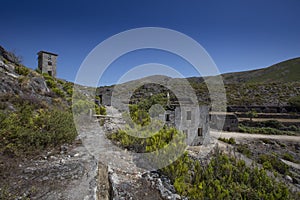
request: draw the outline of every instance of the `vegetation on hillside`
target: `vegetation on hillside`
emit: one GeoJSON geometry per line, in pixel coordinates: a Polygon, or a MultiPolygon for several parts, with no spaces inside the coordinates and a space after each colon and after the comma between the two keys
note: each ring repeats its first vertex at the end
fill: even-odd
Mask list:
{"type": "Polygon", "coordinates": [[[296,107],[296,108],[300,110],[300,94],[299,96],[295,96],[290,98],[289,100],[289,104],[296,107]]]}
{"type": "Polygon", "coordinates": [[[239,130],[240,132],[258,134],[264,134],[283,135],[295,135],[299,134],[300,130],[297,126],[293,125],[285,125],[282,123],[276,120],[268,120],[266,121],[256,121],[258,122],[250,121],[243,121],[239,122],[239,130]]]}
{"type": "MultiPolygon", "coordinates": [[[[191,199],[279,199],[298,199],[300,195],[292,192],[282,183],[277,181],[273,178],[268,176],[265,169],[269,170],[273,168],[281,173],[287,173],[287,168],[276,160],[272,158],[260,156],[264,168],[260,169],[255,166],[251,167],[247,167],[244,161],[238,160],[232,156],[228,156],[216,149],[209,164],[202,164],[197,160],[191,159],[185,152],[181,157],[171,164],[164,168],[160,169],[161,173],[169,177],[175,188],[178,193],[191,199]]],[[[145,139],[138,139],[121,130],[108,137],[127,149],[142,152],[154,152],[166,146],[174,134],[181,134],[175,129],[168,129],[164,128],[152,137],[145,139]]],[[[170,151],[166,151],[166,159],[178,152],[174,151],[176,147],[170,151]]],[[[235,144],[235,140],[227,140],[224,142],[235,144]]],[[[148,164],[158,160],[152,159],[148,164]]]]}
{"type": "Polygon", "coordinates": [[[239,124],[238,129],[239,127],[239,132],[245,133],[258,134],[275,135],[295,135],[296,133],[292,131],[288,131],[276,129],[277,128],[267,127],[252,127],[246,126],[242,124],[239,124]]]}
{"type": "Polygon", "coordinates": [[[72,113],[66,110],[55,109],[51,110],[40,108],[36,110],[32,105],[25,104],[17,108],[16,112],[8,112],[0,111],[0,138],[1,142],[0,147],[0,152],[5,154],[19,156],[25,154],[37,153],[38,151],[46,149],[50,147],[55,147],[64,143],[71,143],[75,138],[77,134],[73,121],[72,113]]]}
{"type": "MultiPolygon", "coordinates": [[[[169,128],[165,127],[154,133],[151,137],[145,138],[140,138],[134,137],[130,131],[137,133],[141,136],[151,135],[151,129],[143,129],[144,125],[149,125],[148,116],[144,115],[145,110],[139,110],[139,105],[134,105],[132,110],[132,115],[135,120],[136,124],[129,129],[120,130],[107,136],[122,147],[135,152],[156,152],[159,150],[164,149],[163,155],[154,153],[149,159],[149,165],[157,162],[161,162],[161,156],[165,159],[172,159],[176,161],[161,169],[160,172],[170,178],[177,192],[181,195],[195,200],[200,199],[298,199],[300,195],[292,191],[283,183],[276,180],[268,175],[266,170],[270,170],[282,174],[289,174],[287,165],[274,156],[261,154],[256,161],[262,164],[263,168],[258,168],[254,163],[251,167],[247,166],[245,162],[236,158],[231,155],[227,155],[216,149],[211,158],[210,163],[202,163],[189,157],[187,152],[177,159],[174,157],[179,151],[184,152],[184,141],[185,135],[173,128],[169,128]],[[176,143],[169,145],[174,148],[165,149],[173,138],[177,137],[176,143]]],[[[247,146],[241,144],[237,144],[233,138],[228,139],[222,138],[218,139],[222,141],[237,146],[237,150],[252,159],[252,153],[247,146]]]]}
{"type": "MultiPolygon", "coordinates": [[[[245,82],[237,83],[230,83],[223,85],[225,86],[227,101],[227,105],[289,105],[289,99],[294,95],[300,95],[300,79],[299,81],[289,82],[277,82],[263,83],[259,82],[251,83],[243,83],[245,82]]],[[[197,96],[200,102],[206,102],[206,103],[210,101],[209,93],[207,88],[204,82],[199,83],[197,82],[191,82],[194,80],[190,80],[191,85],[194,89],[197,96]]]]}
{"type": "Polygon", "coordinates": [[[169,177],[174,184],[175,189],[179,194],[195,200],[200,199],[298,199],[300,195],[290,191],[285,184],[278,182],[273,178],[268,176],[264,168],[259,169],[257,166],[247,167],[244,161],[236,159],[237,158],[225,154],[216,149],[210,162],[206,165],[201,164],[198,160],[194,160],[190,158],[185,154],[179,159],[172,164],[160,170],[169,177]]]}
{"type": "Polygon", "coordinates": [[[236,143],[235,139],[231,137],[232,138],[226,139],[228,138],[220,138],[222,137],[218,138],[218,140],[219,140],[226,143],[234,145],[232,144],[236,144],[236,143]]]}

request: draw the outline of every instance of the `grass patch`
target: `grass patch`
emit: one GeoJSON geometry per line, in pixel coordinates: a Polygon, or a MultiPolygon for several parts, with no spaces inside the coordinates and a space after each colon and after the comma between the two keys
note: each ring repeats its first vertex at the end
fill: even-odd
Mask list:
{"type": "Polygon", "coordinates": [[[267,127],[250,127],[240,124],[239,127],[239,132],[246,133],[254,134],[258,134],[275,135],[295,135],[295,133],[291,131],[287,131],[279,130],[275,128],[267,127]]]}
{"type": "Polygon", "coordinates": [[[219,140],[232,145],[236,144],[236,143],[235,139],[231,137],[231,138],[228,139],[224,138],[220,138],[222,137],[218,138],[218,140],[219,140]]]}

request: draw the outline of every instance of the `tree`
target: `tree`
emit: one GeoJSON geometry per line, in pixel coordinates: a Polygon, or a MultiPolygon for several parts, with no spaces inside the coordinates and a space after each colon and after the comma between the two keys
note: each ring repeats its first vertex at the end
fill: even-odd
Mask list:
{"type": "Polygon", "coordinates": [[[295,106],[298,110],[299,112],[300,110],[300,96],[293,96],[295,97],[291,97],[288,101],[291,106],[295,106]]]}
{"type": "Polygon", "coordinates": [[[248,117],[249,117],[251,122],[254,120],[252,119],[258,116],[258,115],[256,110],[252,110],[250,111],[249,111],[246,113],[248,117]]]}

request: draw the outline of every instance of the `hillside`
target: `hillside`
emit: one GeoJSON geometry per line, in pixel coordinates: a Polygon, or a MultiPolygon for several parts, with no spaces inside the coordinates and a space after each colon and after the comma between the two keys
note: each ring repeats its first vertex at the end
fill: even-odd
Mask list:
{"type": "MultiPolygon", "coordinates": [[[[300,57],[275,64],[269,67],[255,70],[222,74],[225,87],[228,105],[269,105],[282,106],[289,105],[289,98],[300,95],[300,57]]],[[[175,88],[180,84],[181,80],[177,78],[172,78],[164,76],[153,76],[136,80],[121,84],[116,88],[130,88],[135,87],[144,82],[163,83],[159,87],[151,88],[142,88],[142,92],[146,95],[147,91],[152,94],[154,89],[158,93],[167,93],[166,87],[175,88]]],[[[187,79],[194,89],[200,103],[208,104],[210,99],[207,87],[204,81],[203,77],[191,77],[187,79]]],[[[141,88],[136,92],[137,96],[141,96],[141,88]]],[[[98,91],[104,91],[106,87],[100,87],[98,91]]],[[[133,99],[138,97],[132,96],[133,99]]]]}
{"type": "Polygon", "coordinates": [[[299,58],[290,59],[273,65],[269,67],[255,70],[241,72],[227,73],[222,75],[226,84],[241,83],[268,83],[279,82],[283,83],[290,82],[300,81],[300,58],[298,57],[299,58]]]}
{"type": "MultiPolygon", "coordinates": [[[[300,95],[300,58],[296,58],[284,61],[265,68],[255,70],[222,74],[223,79],[225,86],[227,98],[227,105],[288,105],[291,97],[300,95]]],[[[207,88],[203,81],[203,78],[198,78],[194,77],[188,79],[196,91],[200,101],[205,101],[208,97],[207,88]]]]}
{"type": "Polygon", "coordinates": [[[24,66],[20,62],[15,55],[5,50],[0,46],[0,79],[1,83],[0,88],[0,105],[2,110],[15,110],[14,106],[19,102],[40,105],[43,107],[52,108],[56,107],[67,108],[70,106],[71,99],[72,93],[73,83],[58,79],[52,77],[46,74],[42,74],[37,70],[35,71],[24,66]]]}
{"type": "MultiPolygon", "coordinates": [[[[222,74],[224,84],[229,84],[252,83],[279,83],[296,82],[300,81],[300,57],[298,57],[277,63],[265,68],[258,69],[254,70],[237,72],[226,73],[222,74]]],[[[205,80],[201,77],[191,77],[187,79],[193,83],[201,83],[205,80]]]]}

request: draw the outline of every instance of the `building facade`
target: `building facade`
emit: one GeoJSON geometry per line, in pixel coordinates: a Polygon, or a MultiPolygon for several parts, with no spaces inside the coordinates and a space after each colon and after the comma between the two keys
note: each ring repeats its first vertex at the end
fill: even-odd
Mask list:
{"type": "Polygon", "coordinates": [[[174,127],[178,130],[182,131],[186,136],[186,141],[188,145],[192,146],[196,146],[200,145],[204,143],[206,139],[209,139],[209,110],[208,106],[200,106],[197,108],[191,105],[179,105],[172,109],[167,109],[162,120],[164,120],[167,126],[174,127]]]}
{"type": "Polygon", "coordinates": [[[56,77],[57,59],[57,57],[58,55],[54,53],[43,51],[41,51],[37,53],[38,57],[38,69],[43,73],[45,73],[53,77],[56,77]]]}

